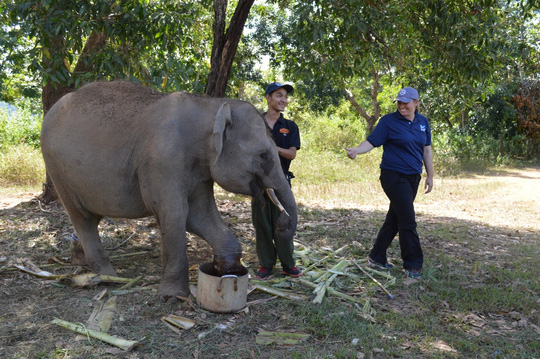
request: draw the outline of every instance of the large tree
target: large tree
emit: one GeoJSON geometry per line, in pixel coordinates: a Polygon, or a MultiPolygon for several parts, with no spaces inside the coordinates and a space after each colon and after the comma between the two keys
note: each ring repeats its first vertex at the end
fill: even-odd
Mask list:
{"type": "Polygon", "coordinates": [[[522,20],[531,15],[535,1],[526,2],[483,0],[392,0],[388,1],[366,0],[337,0],[330,2],[317,2],[298,0],[289,2],[290,6],[283,19],[275,25],[279,35],[274,41],[271,37],[266,46],[276,63],[284,64],[286,73],[298,80],[309,79],[317,84],[331,84],[340,91],[366,120],[370,129],[378,116],[377,97],[381,82],[398,87],[405,84],[419,87],[428,99],[434,87],[435,93],[444,94],[446,98],[435,97],[439,103],[450,105],[443,118],[449,124],[465,120],[468,109],[510,65],[509,57],[522,63],[528,62],[519,56],[527,53],[531,59],[535,59],[533,46],[525,39],[507,36],[520,24],[515,16],[519,14],[522,20]],[[359,100],[360,93],[370,94],[366,98],[363,94],[359,100]]]}
{"type": "Polygon", "coordinates": [[[59,0],[23,1],[17,0],[5,5],[5,16],[2,22],[18,30],[19,34],[35,40],[34,46],[26,53],[32,61],[32,66],[43,85],[42,98],[45,113],[61,96],[87,82],[99,79],[122,78],[135,78],[144,83],[162,84],[164,88],[170,83],[177,85],[193,70],[183,72],[178,70],[194,67],[194,58],[204,58],[205,49],[201,50],[202,45],[190,46],[205,37],[204,31],[209,15],[204,5],[194,1],[182,1],[163,0],[154,2],[136,1],[84,0],[80,1],[59,0]],[[179,71],[179,75],[175,76],[173,70],[179,71]],[[187,66],[180,66],[183,61],[187,66]]]}
{"type": "Polygon", "coordinates": [[[224,96],[226,91],[236,53],[244,27],[254,0],[239,0],[234,13],[226,31],[227,8],[228,0],[214,0],[213,44],[212,48],[210,73],[208,79],[205,92],[208,95],[214,97],[220,97],[224,96]]]}
{"type": "MultiPolygon", "coordinates": [[[[207,7],[212,1],[185,0],[138,1],[84,0],[79,1],[61,0],[26,1],[15,0],[1,6],[3,26],[16,30],[18,36],[36,40],[33,47],[22,49],[32,61],[31,65],[41,81],[43,110],[45,114],[62,96],[89,81],[104,79],[131,78],[167,90],[187,90],[191,92],[204,92],[211,96],[224,96],[244,25],[254,0],[239,0],[227,30],[227,0],[215,0],[213,29],[209,29],[213,18],[207,7]],[[213,40],[211,57],[208,50],[210,45],[206,40],[213,32],[213,40]],[[208,74],[206,85],[200,79],[208,74]],[[210,69],[206,64],[210,58],[210,69]]],[[[48,199],[55,195],[52,187],[43,194],[48,199]]],[[[6,61],[16,57],[8,53],[6,61]]]]}

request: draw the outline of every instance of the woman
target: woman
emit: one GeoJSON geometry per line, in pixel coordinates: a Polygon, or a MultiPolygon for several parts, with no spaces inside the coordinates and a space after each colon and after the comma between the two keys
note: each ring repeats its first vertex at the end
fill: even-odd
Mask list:
{"type": "Polygon", "coordinates": [[[377,238],[368,258],[370,265],[386,269],[394,268],[387,260],[387,250],[395,236],[399,233],[399,241],[403,266],[408,277],[416,279],[422,278],[420,272],[423,265],[423,254],[416,228],[415,212],[413,203],[419,186],[423,165],[426,170],[425,193],[429,193],[433,186],[433,158],[431,146],[431,132],[427,118],[418,113],[419,96],[417,90],[411,87],[406,87],[400,90],[394,102],[397,102],[397,111],[386,115],[381,118],[373,131],[364,142],[353,148],[346,148],[347,154],[351,159],[355,159],[356,155],[370,152],[374,147],[383,146],[380,180],[383,189],[390,201],[389,209],[384,223],[378,234],[377,238]]]}

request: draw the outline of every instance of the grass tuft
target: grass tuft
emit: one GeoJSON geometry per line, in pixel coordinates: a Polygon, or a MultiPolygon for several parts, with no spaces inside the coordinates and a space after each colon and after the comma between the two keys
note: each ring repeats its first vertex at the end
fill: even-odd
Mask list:
{"type": "Polygon", "coordinates": [[[38,186],[45,181],[45,168],[42,156],[40,150],[24,144],[10,146],[0,153],[0,183],[5,186],[38,186]]]}

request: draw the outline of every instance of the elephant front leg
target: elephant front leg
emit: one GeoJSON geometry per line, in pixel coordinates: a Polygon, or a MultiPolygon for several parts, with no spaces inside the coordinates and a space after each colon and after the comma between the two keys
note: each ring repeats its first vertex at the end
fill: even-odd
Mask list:
{"type": "Polygon", "coordinates": [[[166,223],[160,222],[162,241],[163,272],[160,284],[157,292],[164,302],[176,303],[178,295],[186,297],[190,295],[189,282],[189,265],[187,255],[186,233],[185,226],[180,226],[175,222],[166,223]]]}
{"type": "Polygon", "coordinates": [[[240,261],[242,254],[242,249],[238,240],[223,221],[216,206],[211,184],[202,184],[198,189],[198,195],[193,197],[194,199],[190,201],[190,208],[187,225],[190,232],[199,236],[208,242],[212,248],[214,254],[213,265],[214,273],[219,276],[227,274],[233,274],[238,275],[242,273],[243,269],[240,261]]]}

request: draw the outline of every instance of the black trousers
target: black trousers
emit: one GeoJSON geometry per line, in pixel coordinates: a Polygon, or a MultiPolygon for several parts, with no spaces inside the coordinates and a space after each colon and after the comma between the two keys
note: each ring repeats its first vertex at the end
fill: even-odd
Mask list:
{"type": "Polygon", "coordinates": [[[414,202],[421,178],[421,174],[408,175],[386,170],[381,170],[380,181],[383,189],[390,201],[390,205],[384,223],[379,232],[374,245],[370,253],[370,257],[374,260],[380,263],[387,263],[387,250],[395,236],[399,233],[399,241],[404,269],[422,268],[423,264],[423,254],[418,234],[416,228],[417,226],[415,218],[414,202]]]}
{"type": "MultiPolygon", "coordinates": [[[[266,268],[274,268],[278,257],[283,268],[290,269],[295,267],[295,260],[293,255],[294,249],[293,241],[284,241],[274,240],[274,233],[277,226],[277,221],[281,213],[279,210],[265,193],[264,195],[265,203],[258,203],[252,199],[252,222],[255,229],[256,237],[256,250],[260,266],[266,268]]],[[[291,178],[295,178],[291,171],[284,175],[291,186],[291,178]]]]}

